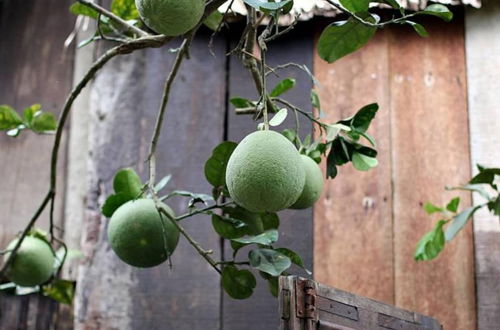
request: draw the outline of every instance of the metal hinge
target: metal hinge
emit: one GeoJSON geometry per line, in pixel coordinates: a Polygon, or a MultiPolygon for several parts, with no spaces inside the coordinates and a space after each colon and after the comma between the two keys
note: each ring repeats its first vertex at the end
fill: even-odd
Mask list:
{"type": "Polygon", "coordinates": [[[316,286],[314,281],[305,279],[298,279],[296,283],[296,311],[297,317],[301,318],[317,320],[316,299],[316,286]]]}

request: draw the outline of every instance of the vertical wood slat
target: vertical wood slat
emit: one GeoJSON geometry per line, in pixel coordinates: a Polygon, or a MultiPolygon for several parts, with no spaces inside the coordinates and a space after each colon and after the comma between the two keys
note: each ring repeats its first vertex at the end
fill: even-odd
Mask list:
{"type": "MultiPolygon", "coordinates": [[[[500,90],[500,29],[500,3],[496,1],[485,1],[482,9],[478,11],[467,11],[465,30],[469,109],[469,119],[471,150],[471,162],[474,174],[476,174],[476,164],[494,167],[500,167],[500,125],[498,99],[496,91],[500,90]]],[[[498,328],[500,320],[500,225],[497,218],[485,209],[476,213],[474,217],[474,242],[475,248],[478,330],[493,330],[498,328]]],[[[482,204],[484,200],[478,196],[474,196],[474,205],[482,204]]]]}
{"type": "MultiPolygon", "coordinates": [[[[315,212],[315,278],[321,282],[438,318],[448,329],[475,329],[472,235],[469,227],[454,240],[436,262],[416,263],[412,258],[416,243],[434,224],[422,210],[422,204],[427,201],[444,203],[455,194],[444,193],[444,185],[465,182],[469,175],[469,167],[463,26],[459,17],[454,24],[445,24],[430,20],[425,23],[432,37],[422,40],[409,29],[397,27],[386,30],[364,49],[332,65],[315,60],[315,73],[326,78],[323,108],[342,110],[351,95],[360,97],[364,102],[366,93],[382,106],[371,130],[379,141],[379,168],[365,174],[342,168],[339,178],[328,184],[327,193],[332,192],[331,196],[325,195],[315,212]],[[370,82],[362,74],[377,78],[370,82]],[[364,212],[361,198],[369,209],[364,212]],[[386,210],[377,214],[378,206],[386,210]],[[329,77],[328,70],[335,79],[329,77]]],[[[462,196],[463,207],[469,203],[467,194],[457,194],[462,196]]]]}
{"type": "MultiPolygon", "coordinates": [[[[61,1],[51,0],[41,1],[31,0],[23,1],[7,0],[0,2],[0,30],[2,34],[0,41],[0,104],[9,104],[19,111],[33,103],[41,103],[44,109],[57,115],[71,86],[72,72],[73,47],[65,49],[63,42],[74,26],[74,16],[68,14],[67,8],[73,2],[69,0],[61,1]]],[[[0,250],[27,224],[49,187],[49,175],[50,153],[53,141],[53,136],[39,136],[27,131],[15,139],[8,137],[3,132],[0,136],[0,170],[3,174],[0,192],[0,204],[2,208],[0,215],[0,250]]],[[[54,322],[57,305],[50,299],[37,296],[14,297],[1,294],[0,299],[0,329],[45,329],[54,322]]],[[[56,222],[60,225],[62,221],[65,163],[65,144],[63,140],[58,169],[58,195],[55,214],[56,222]]],[[[49,213],[45,212],[37,223],[37,227],[47,228],[49,213]]]]}
{"type": "Polygon", "coordinates": [[[437,317],[447,329],[474,329],[476,325],[475,304],[473,243],[470,225],[449,244],[438,260],[415,263],[412,258],[418,239],[434,226],[435,220],[430,222],[420,206],[428,200],[443,204],[456,195],[462,196],[462,207],[470,205],[470,194],[444,193],[444,186],[465,183],[470,176],[464,43],[463,17],[458,17],[453,25],[431,20],[428,25],[431,37],[423,40],[411,31],[399,29],[393,29],[390,46],[391,80],[392,143],[394,198],[394,215],[395,304],[404,308],[437,317]]]}
{"type": "MultiPolygon", "coordinates": [[[[148,155],[149,145],[166,75],[170,69],[174,55],[166,48],[147,50],[114,59],[99,75],[92,88],[90,142],[91,160],[89,164],[90,176],[87,216],[83,236],[83,249],[87,259],[80,271],[76,310],[76,328],[83,329],[114,328],[125,329],[219,329],[220,296],[219,276],[194,250],[183,237],[172,257],[173,270],[169,270],[167,263],[151,269],[137,269],[123,263],[112,251],[107,241],[106,229],[108,221],[100,215],[100,206],[110,192],[113,175],[121,167],[134,166],[145,179],[148,171],[144,162],[148,155]]],[[[158,149],[157,160],[157,178],[172,173],[172,179],[166,191],[178,189],[207,193],[211,191],[203,176],[203,166],[211,151],[222,139],[224,120],[225,70],[226,60],[223,56],[211,57],[207,48],[208,38],[199,36],[191,46],[191,59],[184,63],[174,84],[158,149]]],[[[214,250],[213,258],[218,259],[220,254],[218,236],[213,232],[208,216],[200,216],[181,223],[205,248],[214,250]]],[[[186,212],[187,199],[170,199],[168,203],[178,214],[186,212]]],[[[218,54],[225,53],[225,42],[217,39],[214,46],[218,54]]]]}
{"type": "Polygon", "coordinates": [[[315,73],[323,87],[318,89],[324,111],[327,115],[325,122],[334,122],[351,116],[360,108],[368,103],[378,102],[380,109],[370,130],[377,142],[379,167],[368,172],[359,172],[350,165],[340,166],[338,177],[333,180],[326,181],[324,195],[316,205],[314,214],[315,224],[315,248],[314,261],[315,279],[319,282],[388,303],[393,303],[394,297],[392,221],[390,122],[389,104],[387,32],[382,30],[366,48],[331,65],[323,61],[315,54],[315,73]]]}
{"type": "MultiPolygon", "coordinates": [[[[223,329],[232,330],[259,329],[277,329],[279,324],[278,307],[278,300],[270,294],[266,282],[261,279],[259,275],[255,274],[257,278],[257,288],[251,298],[240,301],[232,299],[224,293],[223,298],[223,329]]],[[[279,213],[280,219],[279,241],[275,246],[291,248],[302,256],[307,267],[311,270],[312,262],[312,211],[308,210],[289,210],[279,213]]],[[[312,67],[312,52],[313,42],[311,38],[313,31],[311,25],[306,23],[298,26],[288,35],[271,43],[267,57],[268,64],[272,66],[289,62],[294,62],[312,67]]],[[[306,110],[311,110],[309,93],[312,86],[311,79],[303,72],[286,69],[278,72],[281,77],[269,77],[269,90],[279,81],[288,77],[295,77],[297,81],[296,87],[286,95],[287,99],[306,110]]],[[[229,72],[229,97],[241,96],[257,100],[255,88],[248,71],[244,69],[235,57],[231,57],[229,72]]],[[[257,122],[252,121],[251,116],[239,116],[234,114],[233,108],[230,104],[228,123],[228,140],[239,142],[248,134],[256,130],[257,122]]],[[[311,132],[310,121],[300,118],[302,139],[311,132]]],[[[279,130],[286,128],[294,127],[294,115],[290,113],[285,123],[274,129],[279,130]]],[[[226,246],[226,256],[230,257],[232,252],[230,246],[226,246]]],[[[239,255],[246,256],[248,249],[239,251],[239,255]]],[[[297,270],[300,275],[304,273],[297,270]]]]}

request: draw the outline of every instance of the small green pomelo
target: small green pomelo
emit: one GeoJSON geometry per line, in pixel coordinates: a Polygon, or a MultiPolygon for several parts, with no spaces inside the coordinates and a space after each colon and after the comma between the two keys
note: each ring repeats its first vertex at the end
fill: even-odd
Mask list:
{"type": "MultiPolygon", "coordinates": [[[[14,257],[14,258],[7,271],[7,277],[13,282],[20,286],[29,287],[39,285],[50,279],[54,271],[55,256],[51,246],[43,240],[32,236],[26,236],[14,257]]],[[[8,245],[7,250],[13,249],[19,240],[15,239],[8,245]]],[[[10,255],[10,252],[3,257],[6,262],[10,255]]]]}
{"type": "Polygon", "coordinates": [[[194,28],[200,21],[204,12],[205,4],[205,0],[135,0],[135,4],[142,19],[147,26],[157,32],[169,36],[178,36],[184,34],[194,28]]]}
{"type": "MultiPolygon", "coordinates": [[[[179,238],[179,234],[178,230],[166,216],[161,217],[152,199],[137,199],[126,203],[119,207],[112,215],[108,228],[108,236],[111,247],[121,260],[130,265],[143,268],[156,266],[167,260],[169,254],[171,255],[176,248],[179,238]],[[165,225],[167,254],[165,250],[164,231],[162,225],[162,219],[165,225]]],[[[163,204],[163,206],[172,217],[175,217],[174,213],[167,205],[163,204]]]]}
{"type": "Polygon", "coordinates": [[[311,207],[319,198],[323,189],[324,183],[323,175],[321,170],[317,163],[312,159],[305,155],[301,155],[302,161],[306,175],[305,184],[302,193],[298,199],[290,208],[293,209],[305,209],[311,207]]]}
{"type": "Polygon", "coordinates": [[[300,197],[305,181],[305,172],[300,155],[293,144],[281,134],[273,131],[257,131],[245,137],[236,148],[228,161],[226,173],[226,182],[231,198],[239,205],[253,212],[276,212],[289,207],[300,197]]]}

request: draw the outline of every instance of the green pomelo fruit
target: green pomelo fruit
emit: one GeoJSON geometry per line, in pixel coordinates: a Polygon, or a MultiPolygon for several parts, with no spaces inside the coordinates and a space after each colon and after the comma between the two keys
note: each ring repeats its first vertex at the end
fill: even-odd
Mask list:
{"type": "Polygon", "coordinates": [[[135,4],[142,19],[147,26],[158,33],[168,36],[178,36],[184,34],[194,28],[200,21],[204,12],[205,4],[205,0],[135,0],[135,4]]]}
{"type": "MultiPolygon", "coordinates": [[[[39,285],[50,279],[54,271],[55,256],[51,246],[43,240],[35,237],[27,236],[23,241],[7,271],[7,277],[13,282],[20,286],[29,287],[39,285]]],[[[7,250],[13,249],[19,240],[15,239],[8,245],[7,250]]],[[[10,252],[3,257],[6,262],[10,255],[10,252]]]]}
{"type": "MultiPolygon", "coordinates": [[[[156,208],[154,201],[150,199],[137,199],[126,203],[119,207],[112,215],[108,228],[108,236],[111,247],[121,260],[130,265],[143,268],[156,266],[167,260],[168,256],[172,254],[176,247],[179,239],[179,231],[167,216],[161,216],[156,208]],[[162,224],[162,219],[165,226],[167,254],[165,248],[164,232],[162,224]]],[[[176,217],[173,212],[167,205],[163,204],[163,206],[172,217],[176,217]]]]}
{"type": "Polygon", "coordinates": [[[226,173],[226,182],[231,198],[239,205],[253,212],[276,212],[289,207],[297,200],[302,192],[305,181],[305,172],[300,155],[293,144],[281,134],[273,131],[257,131],[245,137],[235,149],[228,162],[226,173]]]}
{"type": "Polygon", "coordinates": [[[301,155],[302,160],[306,175],[305,184],[302,193],[298,199],[290,208],[293,209],[305,209],[311,207],[319,198],[323,189],[324,183],[322,171],[318,165],[314,160],[309,157],[305,155],[301,155]]]}

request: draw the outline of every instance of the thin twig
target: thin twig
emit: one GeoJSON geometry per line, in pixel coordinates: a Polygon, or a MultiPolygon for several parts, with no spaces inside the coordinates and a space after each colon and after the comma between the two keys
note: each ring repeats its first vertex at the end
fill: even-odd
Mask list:
{"type": "Polygon", "coordinates": [[[154,193],[155,178],[156,172],[156,157],[155,153],[161,130],[169,98],[171,88],[183,60],[186,56],[190,41],[190,37],[185,38],[180,47],[171,70],[165,82],[160,109],[157,117],[153,136],[151,141],[149,157],[148,156],[149,164],[149,184],[151,192],[154,193]]]}
{"type": "Polygon", "coordinates": [[[199,243],[193,239],[177,221],[160,205],[162,204],[157,204],[159,211],[164,215],[176,226],[179,231],[188,241],[205,260],[221,275],[221,270],[217,267],[217,263],[214,259],[209,256],[213,251],[203,249],[199,243]]]}
{"type": "Polygon", "coordinates": [[[362,24],[371,27],[381,28],[387,25],[392,24],[403,23],[408,19],[418,15],[418,13],[414,13],[402,16],[402,17],[394,19],[380,23],[374,23],[367,21],[353,13],[349,11],[341,5],[332,0],[324,0],[327,2],[332,6],[351,17],[362,24]]]}
{"type": "Polygon", "coordinates": [[[234,2],[234,0],[231,0],[230,4],[229,5],[224,13],[222,18],[214,32],[211,34],[208,45],[208,48],[213,57],[214,55],[215,57],[215,53],[213,49],[213,44],[215,36],[219,33],[222,27],[231,8],[234,2]]]}
{"type": "Polygon", "coordinates": [[[76,0],[80,3],[88,7],[93,9],[99,13],[107,17],[111,20],[117,23],[126,29],[134,33],[135,33],[141,37],[146,37],[151,35],[145,31],[134,26],[128,23],[124,20],[118,16],[102,7],[90,1],[86,0],[76,0]]]}
{"type": "Polygon", "coordinates": [[[225,207],[225,206],[234,205],[234,202],[228,202],[221,204],[217,204],[201,209],[193,211],[177,217],[175,219],[176,221],[180,221],[187,218],[198,214],[202,214],[212,210],[215,209],[219,209],[225,207]]]}

